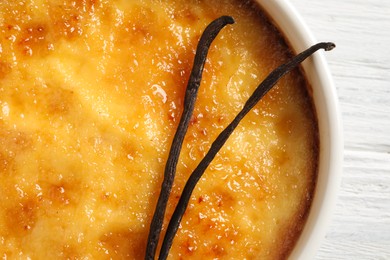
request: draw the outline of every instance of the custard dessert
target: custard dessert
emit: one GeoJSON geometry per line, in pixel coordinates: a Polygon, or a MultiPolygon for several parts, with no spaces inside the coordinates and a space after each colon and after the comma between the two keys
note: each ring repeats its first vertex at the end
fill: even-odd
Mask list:
{"type": "MultiPolygon", "coordinates": [[[[233,16],[236,23],[223,29],[212,44],[206,62],[195,108],[180,156],[163,226],[163,233],[188,178],[217,136],[232,120],[258,85],[272,70],[292,57],[291,51],[283,38],[260,8],[253,1],[221,0],[194,1],[180,0],[161,1],[149,0],[33,0],[25,1],[1,0],[0,8],[0,258],[5,259],[143,259],[151,220],[154,212],[171,143],[182,113],[184,95],[200,35],[210,22],[223,15],[233,16]]],[[[195,188],[169,254],[169,259],[286,259],[297,241],[309,211],[315,188],[318,159],[318,127],[309,87],[300,69],[296,69],[284,77],[245,117],[212,162],[195,188]]]]}

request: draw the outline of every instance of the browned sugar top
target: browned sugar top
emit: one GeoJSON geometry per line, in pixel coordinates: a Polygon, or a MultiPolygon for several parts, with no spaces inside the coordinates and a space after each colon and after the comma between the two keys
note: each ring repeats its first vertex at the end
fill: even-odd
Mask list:
{"type": "MultiPolygon", "coordinates": [[[[211,47],[194,113],[181,155],[167,215],[169,217],[189,175],[206,152],[217,135],[232,119],[255,88],[270,71],[290,57],[290,52],[280,36],[260,12],[247,2],[210,0],[206,1],[45,0],[21,1],[1,0],[0,6],[0,192],[2,199],[0,210],[0,256],[9,258],[58,259],[143,258],[151,218],[159,191],[169,147],[183,107],[183,97],[198,40],[207,23],[222,15],[232,15],[237,22],[222,31],[211,47]]],[[[194,192],[171,251],[170,259],[276,259],[285,257],[293,245],[304,221],[312,197],[316,176],[317,154],[317,127],[305,80],[298,70],[283,79],[246,117],[210,166],[194,192]]]]}

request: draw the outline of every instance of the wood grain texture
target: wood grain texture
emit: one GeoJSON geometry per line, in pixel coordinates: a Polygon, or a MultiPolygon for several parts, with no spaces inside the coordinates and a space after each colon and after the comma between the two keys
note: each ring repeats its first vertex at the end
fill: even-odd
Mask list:
{"type": "Polygon", "coordinates": [[[342,182],[338,196],[338,200],[327,235],[318,252],[316,259],[390,259],[390,47],[390,0],[330,0],[326,1],[318,0],[290,0],[301,15],[315,36],[320,41],[333,41],[337,44],[337,48],[326,55],[335,83],[338,92],[343,121],[345,143],[342,182]]]}

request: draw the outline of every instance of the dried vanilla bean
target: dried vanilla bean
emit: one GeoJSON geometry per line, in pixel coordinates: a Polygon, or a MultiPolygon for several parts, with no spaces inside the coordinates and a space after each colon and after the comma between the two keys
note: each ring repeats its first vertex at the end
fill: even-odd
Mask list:
{"type": "Polygon", "coordinates": [[[193,111],[199,87],[201,82],[203,69],[205,64],[209,48],[212,42],[218,34],[226,25],[234,23],[233,17],[228,16],[222,16],[212,22],[207,26],[200,39],[198,44],[190,77],[188,82],[184,100],[184,107],[178,127],[172,142],[169,154],[165,168],[164,177],[160,193],[156,207],[150,227],[147,243],[145,259],[150,260],[154,259],[164,218],[165,213],[175,174],[177,164],[184,137],[187,131],[188,127],[193,111]]]}
{"type": "Polygon", "coordinates": [[[188,205],[192,193],[197,183],[202,176],[208,166],[225,143],[234,130],[242,119],[275,84],[287,73],[296,67],[307,58],[320,49],[327,51],[331,50],[335,47],[335,43],[326,42],[316,44],[292,58],[291,60],[272,71],[256,89],[247,101],[242,109],[228,126],[223,130],[212,144],[210,149],[190,176],[184,188],[181,196],[169,223],[163,242],[159,257],[160,260],[166,259],[173,242],[173,240],[180,224],[180,222],[188,205]]]}

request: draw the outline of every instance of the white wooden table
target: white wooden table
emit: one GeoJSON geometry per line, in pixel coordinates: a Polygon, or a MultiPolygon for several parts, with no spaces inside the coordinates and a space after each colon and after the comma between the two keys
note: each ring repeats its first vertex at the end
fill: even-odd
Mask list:
{"type": "Polygon", "coordinates": [[[337,88],[343,120],[345,145],[342,181],[338,197],[338,201],[326,237],[315,259],[390,259],[390,0],[290,0],[301,15],[315,36],[319,41],[334,41],[338,47],[326,55],[337,88]]]}

